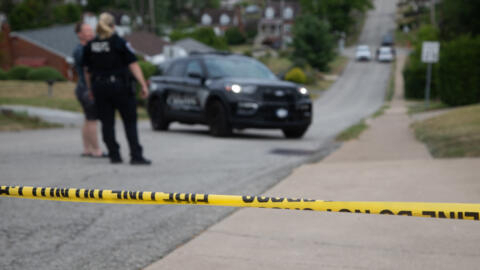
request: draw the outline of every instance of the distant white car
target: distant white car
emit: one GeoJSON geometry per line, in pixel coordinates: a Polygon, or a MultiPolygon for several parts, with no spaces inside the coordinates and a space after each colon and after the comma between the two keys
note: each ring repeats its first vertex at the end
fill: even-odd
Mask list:
{"type": "Polygon", "coordinates": [[[380,62],[389,62],[393,61],[395,57],[394,54],[394,53],[391,47],[383,46],[385,47],[380,47],[377,51],[377,60],[380,62]]]}
{"type": "Polygon", "coordinates": [[[359,45],[356,50],[355,57],[356,60],[359,61],[370,61],[372,58],[371,52],[369,46],[367,45],[359,45]]]}

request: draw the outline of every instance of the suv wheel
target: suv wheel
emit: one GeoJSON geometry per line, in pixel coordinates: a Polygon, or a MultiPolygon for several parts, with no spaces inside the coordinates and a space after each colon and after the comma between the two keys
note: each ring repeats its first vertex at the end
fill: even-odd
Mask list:
{"type": "Polygon", "coordinates": [[[228,120],[227,113],[226,109],[220,101],[212,101],[208,107],[207,112],[207,119],[210,131],[210,134],[216,137],[225,137],[230,135],[232,131],[232,128],[228,120]]]}
{"type": "Polygon", "coordinates": [[[168,130],[169,124],[170,124],[165,117],[164,108],[164,102],[163,102],[159,99],[153,99],[149,107],[150,116],[151,124],[153,130],[162,131],[168,130]]]}
{"type": "Polygon", "coordinates": [[[286,128],[282,130],[286,138],[301,138],[306,132],[308,128],[308,126],[306,127],[290,128],[286,128]]]}

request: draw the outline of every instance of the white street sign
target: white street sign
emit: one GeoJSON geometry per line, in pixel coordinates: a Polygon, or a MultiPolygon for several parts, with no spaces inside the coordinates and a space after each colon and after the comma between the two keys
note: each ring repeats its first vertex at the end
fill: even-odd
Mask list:
{"type": "Polygon", "coordinates": [[[422,45],[422,62],[427,63],[437,63],[439,59],[439,48],[440,46],[439,42],[425,41],[422,45]]]}

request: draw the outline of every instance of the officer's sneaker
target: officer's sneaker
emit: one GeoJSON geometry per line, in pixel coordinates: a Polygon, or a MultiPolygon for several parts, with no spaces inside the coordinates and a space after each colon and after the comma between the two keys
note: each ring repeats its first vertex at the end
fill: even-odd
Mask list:
{"type": "Polygon", "coordinates": [[[145,157],[143,157],[139,158],[131,159],[130,164],[133,165],[151,165],[152,161],[144,158],[145,157]]]}

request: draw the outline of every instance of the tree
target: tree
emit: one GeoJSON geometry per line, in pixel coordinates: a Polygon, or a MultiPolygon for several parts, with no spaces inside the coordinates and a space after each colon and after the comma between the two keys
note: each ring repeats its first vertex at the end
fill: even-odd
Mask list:
{"type": "Polygon", "coordinates": [[[21,30],[45,27],[55,24],[71,23],[80,20],[82,10],[80,6],[75,4],[56,4],[52,1],[46,0],[26,0],[14,6],[11,10],[8,15],[9,20],[12,30],[21,30]]]}
{"type": "Polygon", "coordinates": [[[86,10],[96,13],[99,13],[103,9],[110,6],[114,6],[115,2],[114,0],[95,0],[93,1],[91,0],[87,2],[86,10]]]}
{"type": "Polygon", "coordinates": [[[230,27],[232,28],[228,28],[225,32],[225,36],[227,41],[229,45],[237,45],[245,43],[246,39],[245,34],[242,32],[236,27],[230,27]]]}
{"type": "Polygon", "coordinates": [[[172,31],[170,37],[172,41],[175,41],[186,38],[192,38],[207,45],[219,50],[228,50],[228,46],[225,38],[216,36],[216,35],[213,29],[209,27],[201,27],[196,29],[192,32],[186,32],[178,30],[172,31]]]}
{"type": "Polygon", "coordinates": [[[335,46],[335,42],[330,32],[329,24],[328,23],[317,18],[316,16],[307,14],[308,15],[303,15],[297,18],[293,30],[294,38],[292,44],[294,48],[293,56],[294,60],[301,59],[305,59],[311,66],[323,71],[328,71],[328,64],[335,56],[334,50],[335,46]]]}
{"type": "Polygon", "coordinates": [[[59,5],[55,7],[54,7],[53,11],[54,17],[54,22],[56,23],[60,23],[64,24],[67,23],[71,23],[79,21],[81,17],[82,10],[80,6],[75,4],[65,4],[63,5],[59,5]]]}
{"type": "Polygon", "coordinates": [[[50,13],[48,7],[49,2],[45,0],[41,1],[29,0],[28,0],[16,5],[11,11],[8,15],[9,20],[12,30],[20,30],[38,28],[48,26],[51,22],[50,17],[50,13]]]}
{"type": "Polygon", "coordinates": [[[327,20],[330,24],[330,28],[332,32],[349,32],[355,21],[351,14],[354,12],[364,12],[373,7],[372,0],[321,0],[317,1],[307,0],[301,0],[302,13],[303,12],[316,15],[321,19],[327,20]]]}
{"type": "Polygon", "coordinates": [[[480,14],[480,1],[456,0],[443,0],[439,6],[440,26],[440,35],[443,40],[450,40],[462,34],[469,34],[473,36],[480,34],[480,21],[478,18],[478,14],[480,14]]]}

